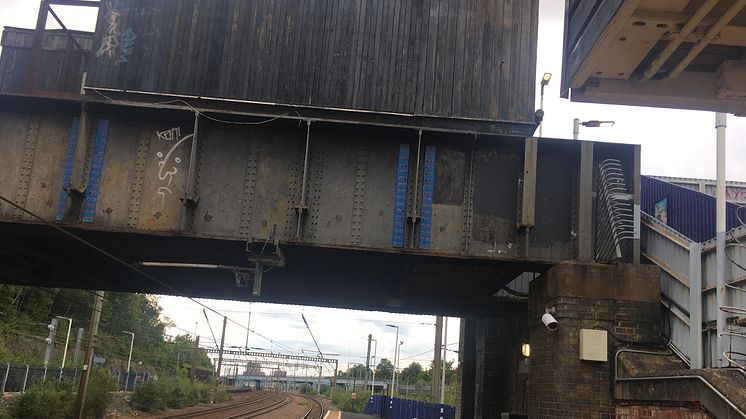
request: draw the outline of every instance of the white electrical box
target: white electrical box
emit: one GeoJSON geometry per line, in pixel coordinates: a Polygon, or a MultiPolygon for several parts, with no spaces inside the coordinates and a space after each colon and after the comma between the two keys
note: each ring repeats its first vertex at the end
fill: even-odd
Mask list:
{"type": "Polygon", "coordinates": [[[600,361],[604,362],[608,361],[607,334],[607,330],[585,329],[581,329],[579,335],[579,352],[580,360],[593,361],[600,361]]]}

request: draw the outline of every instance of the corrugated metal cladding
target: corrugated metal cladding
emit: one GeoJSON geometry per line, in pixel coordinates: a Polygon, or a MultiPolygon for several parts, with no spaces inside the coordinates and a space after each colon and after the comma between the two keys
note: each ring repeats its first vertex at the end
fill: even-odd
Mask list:
{"type": "Polygon", "coordinates": [[[537,30],[539,0],[250,0],[108,0],[100,10],[89,82],[91,86],[281,103],[450,117],[463,117],[533,123],[537,30]]]}
{"type": "MultiPolygon", "coordinates": [[[[716,215],[715,198],[705,194],[646,176],[641,176],[641,208],[643,212],[655,217],[658,211],[658,219],[687,237],[697,242],[703,242],[714,238],[716,231],[716,215]],[[656,212],[656,204],[660,205],[656,212]]],[[[738,209],[737,205],[728,202],[726,207],[727,221],[727,229],[730,230],[739,226],[736,214],[738,209]]],[[[746,210],[741,211],[742,218],[746,219],[746,210]]]]}
{"type": "MultiPolygon", "coordinates": [[[[711,196],[715,196],[716,192],[716,181],[709,179],[684,178],[660,176],[652,176],[653,178],[681,186],[685,188],[702,192],[711,196]]],[[[746,182],[732,181],[726,181],[726,199],[737,204],[746,204],[746,182]]]]}

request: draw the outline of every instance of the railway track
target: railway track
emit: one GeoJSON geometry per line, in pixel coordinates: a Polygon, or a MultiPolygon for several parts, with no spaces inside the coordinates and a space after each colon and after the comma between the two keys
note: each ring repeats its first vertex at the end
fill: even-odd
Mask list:
{"type": "Polygon", "coordinates": [[[226,413],[234,410],[243,409],[258,404],[277,396],[270,394],[260,394],[257,398],[253,398],[248,400],[242,400],[238,402],[232,403],[217,407],[211,407],[200,410],[163,416],[159,416],[158,419],[171,419],[192,418],[201,417],[216,416],[221,413],[226,413]]]}
{"type": "Polygon", "coordinates": [[[223,417],[222,419],[246,419],[258,417],[262,415],[279,409],[293,401],[293,396],[288,394],[286,395],[282,395],[282,397],[277,397],[273,398],[272,402],[265,406],[260,407],[239,413],[234,415],[228,416],[223,417]]]}
{"type": "Polygon", "coordinates": [[[161,419],[196,418],[200,417],[214,419],[243,419],[256,418],[274,411],[278,410],[291,403],[294,399],[299,398],[307,400],[310,405],[308,409],[299,419],[323,419],[325,411],[322,404],[317,400],[308,396],[293,394],[295,395],[279,393],[281,394],[263,394],[256,398],[207,409],[158,417],[161,419]]]}
{"type": "Polygon", "coordinates": [[[321,402],[313,398],[301,395],[300,397],[307,399],[311,405],[309,409],[304,416],[301,417],[301,419],[323,419],[325,411],[321,402]]]}

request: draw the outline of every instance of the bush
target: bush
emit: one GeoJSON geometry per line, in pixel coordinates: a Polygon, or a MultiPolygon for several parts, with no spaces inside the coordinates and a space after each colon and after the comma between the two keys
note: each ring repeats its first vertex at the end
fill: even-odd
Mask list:
{"type": "Polygon", "coordinates": [[[190,397],[196,404],[203,403],[209,403],[210,399],[210,386],[206,384],[200,383],[195,383],[190,389],[190,397]]]}
{"type": "Polygon", "coordinates": [[[102,368],[94,368],[91,371],[87,388],[84,415],[88,417],[100,419],[104,417],[112,398],[112,392],[116,390],[117,385],[116,378],[108,373],[102,368]]]}
{"type": "Polygon", "coordinates": [[[31,387],[14,401],[10,409],[10,413],[11,417],[27,419],[47,419],[70,418],[73,416],[73,406],[76,395],[73,386],[69,383],[63,382],[61,383],[54,380],[49,381],[37,384],[31,387]]]}
{"type": "Polygon", "coordinates": [[[357,399],[355,400],[353,406],[352,396],[352,392],[339,389],[333,390],[331,395],[333,404],[339,409],[346,412],[358,413],[362,413],[365,404],[370,397],[370,393],[363,391],[357,391],[357,399]]]}
{"type": "Polygon", "coordinates": [[[135,409],[147,412],[163,409],[166,407],[165,399],[162,394],[162,386],[156,381],[150,381],[146,382],[142,382],[136,386],[130,399],[130,403],[134,409],[135,409]]]}
{"type": "Polygon", "coordinates": [[[194,405],[193,400],[189,397],[190,393],[189,382],[185,380],[177,379],[167,379],[169,378],[158,381],[163,386],[163,390],[166,406],[173,409],[178,409],[186,406],[190,406],[194,405]]]}
{"type": "MultiPolygon", "coordinates": [[[[141,383],[136,386],[130,401],[131,406],[135,409],[148,412],[168,408],[176,409],[195,405],[199,403],[207,403],[210,399],[210,392],[211,388],[209,384],[197,383],[191,385],[187,379],[179,378],[166,378],[155,381],[141,383]]],[[[216,402],[228,400],[232,397],[223,390],[219,390],[216,396],[216,402]]]]}
{"type": "MultiPolygon", "coordinates": [[[[67,381],[59,382],[53,379],[45,382],[34,384],[14,401],[9,411],[11,417],[27,419],[69,418],[73,416],[74,403],[77,396],[77,389],[72,382],[67,381]]],[[[116,386],[115,378],[107,373],[104,369],[96,368],[91,371],[87,389],[84,416],[88,418],[103,418],[106,412],[116,386]]]]}
{"type": "Polygon", "coordinates": [[[224,389],[218,389],[216,396],[216,403],[220,403],[225,401],[232,400],[233,396],[224,389]]]}

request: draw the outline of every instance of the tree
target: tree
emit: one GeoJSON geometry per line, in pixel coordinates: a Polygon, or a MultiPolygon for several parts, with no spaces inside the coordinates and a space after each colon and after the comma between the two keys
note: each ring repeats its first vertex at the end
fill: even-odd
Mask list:
{"type": "MultiPolygon", "coordinates": [[[[146,294],[107,292],[102,311],[96,346],[96,354],[106,359],[106,366],[113,370],[125,370],[129,358],[130,336],[121,331],[128,331],[135,334],[132,356],[133,369],[144,370],[151,372],[173,372],[177,367],[177,359],[182,369],[190,366],[194,345],[191,336],[184,335],[166,339],[165,331],[171,324],[170,320],[164,318],[156,297],[146,294]]],[[[3,359],[23,363],[42,363],[46,344],[42,341],[48,334],[47,325],[55,315],[73,319],[70,340],[70,345],[74,344],[79,326],[87,330],[93,304],[93,293],[85,290],[45,288],[0,284],[0,354],[3,359]]],[[[52,366],[59,365],[66,340],[67,321],[61,320],[55,338],[57,344],[52,359],[52,366]]],[[[212,369],[208,356],[200,351],[196,361],[199,368],[212,369]]],[[[69,349],[66,367],[81,367],[80,363],[74,366],[69,349]]]]}
{"type": "Polygon", "coordinates": [[[377,367],[376,368],[376,378],[386,379],[387,378],[391,378],[394,370],[393,364],[387,358],[382,358],[377,367]]]}
{"type": "Polygon", "coordinates": [[[366,370],[371,371],[363,365],[359,364],[355,364],[346,371],[339,374],[338,373],[339,377],[344,378],[352,379],[356,378],[361,380],[365,378],[366,370]]]}
{"type": "Polygon", "coordinates": [[[399,381],[414,384],[422,380],[426,380],[426,375],[423,368],[420,364],[416,362],[412,362],[405,368],[401,372],[399,381]]]}

